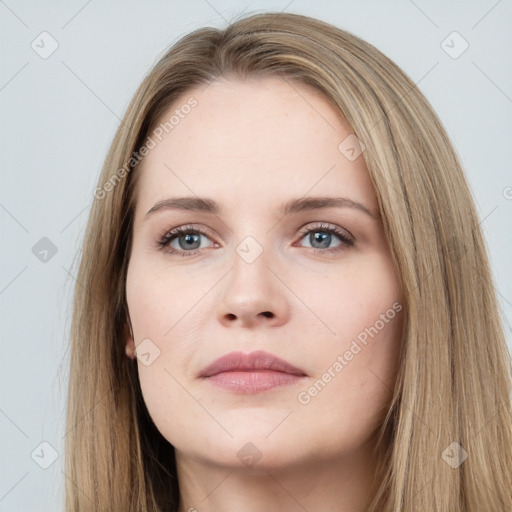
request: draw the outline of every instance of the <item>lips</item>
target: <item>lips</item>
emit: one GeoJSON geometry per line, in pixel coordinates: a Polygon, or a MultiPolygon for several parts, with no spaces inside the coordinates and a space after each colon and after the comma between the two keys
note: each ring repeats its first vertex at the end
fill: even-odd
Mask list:
{"type": "Polygon", "coordinates": [[[246,372],[271,371],[300,376],[307,376],[305,372],[284,360],[268,352],[259,350],[246,354],[242,352],[231,352],[217,359],[201,371],[199,377],[210,377],[227,372],[246,372]]]}

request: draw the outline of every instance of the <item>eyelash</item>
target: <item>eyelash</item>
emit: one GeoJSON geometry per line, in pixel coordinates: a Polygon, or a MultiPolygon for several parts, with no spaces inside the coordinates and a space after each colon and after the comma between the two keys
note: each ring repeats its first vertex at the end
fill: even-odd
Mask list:
{"type": "MultiPolygon", "coordinates": [[[[300,240],[312,232],[318,231],[325,232],[336,235],[341,241],[341,244],[333,248],[319,249],[314,249],[314,252],[324,254],[327,252],[333,254],[343,250],[354,245],[354,239],[344,231],[333,225],[321,223],[317,225],[305,227],[299,230],[300,236],[300,240]]],[[[170,243],[175,239],[186,234],[199,234],[209,238],[209,234],[204,231],[191,225],[185,225],[173,229],[165,234],[157,243],[160,250],[164,250],[168,253],[185,257],[197,254],[202,249],[196,249],[189,251],[181,251],[170,247],[170,243]]]]}

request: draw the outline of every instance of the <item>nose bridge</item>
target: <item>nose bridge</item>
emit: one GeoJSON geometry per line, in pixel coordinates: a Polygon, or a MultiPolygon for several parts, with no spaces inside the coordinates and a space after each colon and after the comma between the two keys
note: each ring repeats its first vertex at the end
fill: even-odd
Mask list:
{"type": "MultiPolygon", "coordinates": [[[[263,240],[261,235],[258,236],[259,240],[252,235],[247,235],[236,247],[235,251],[241,261],[248,265],[251,265],[258,260],[260,260],[260,264],[268,259],[268,253],[272,250],[269,246],[268,237],[263,240]]],[[[235,263],[243,266],[240,262],[235,259],[235,263]]]]}
{"type": "Polygon", "coordinates": [[[235,248],[235,252],[233,258],[233,266],[231,280],[231,291],[240,296],[245,296],[246,300],[259,303],[263,306],[263,300],[270,295],[273,288],[271,281],[272,274],[267,266],[273,265],[270,260],[272,259],[271,250],[263,239],[260,243],[253,235],[247,235],[235,248]]]}

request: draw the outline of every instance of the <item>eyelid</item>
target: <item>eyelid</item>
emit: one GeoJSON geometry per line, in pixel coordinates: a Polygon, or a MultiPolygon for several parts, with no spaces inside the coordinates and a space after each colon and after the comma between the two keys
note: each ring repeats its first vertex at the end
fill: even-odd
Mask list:
{"type": "Polygon", "coordinates": [[[350,231],[335,224],[323,221],[317,221],[305,224],[303,227],[299,228],[299,233],[301,234],[305,233],[306,234],[312,230],[316,229],[319,230],[326,229],[324,230],[332,231],[338,235],[338,236],[342,235],[355,241],[355,238],[350,231]]]}

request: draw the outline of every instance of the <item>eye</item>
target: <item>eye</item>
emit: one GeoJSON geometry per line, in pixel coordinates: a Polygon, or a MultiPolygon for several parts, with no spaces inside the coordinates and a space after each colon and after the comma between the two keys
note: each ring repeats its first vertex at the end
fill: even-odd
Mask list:
{"type": "MultiPolygon", "coordinates": [[[[319,223],[319,224],[302,228],[299,232],[302,235],[301,240],[307,237],[309,244],[303,247],[310,247],[322,254],[327,253],[336,253],[354,245],[354,238],[346,231],[334,225],[319,223]],[[333,247],[329,247],[335,238],[339,239],[339,243],[333,247]]],[[[209,245],[201,245],[201,237],[210,238],[208,234],[203,230],[192,225],[187,225],[175,228],[165,233],[157,243],[159,248],[169,253],[184,256],[193,256],[209,245]]]]}
{"type": "Polygon", "coordinates": [[[201,246],[201,237],[208,237],[207,233],[202,230],[191,225],[187,226],[181,226],[168,232],[162,237],[158,243],[158,245],[161,249],[173,254],[176,254],[182,256],[191,256],[197,254],[202,247],[201,246]]]}
{"type": "Polygon", "coordinates": [[[301,229],[300,233],[304,236],[300,239],[306,238],[312,248],[317,252],[323,253],[327,252],[334,253],[341,251],[354,245],[354,240],[353,238],[349,233],[334,225],[320,223],[320,224],[311,226],[311,225],[301,229]],[[333,235],[340,240],[340,243],[333,247],[329,247],[333,240],[333,235]]]}

